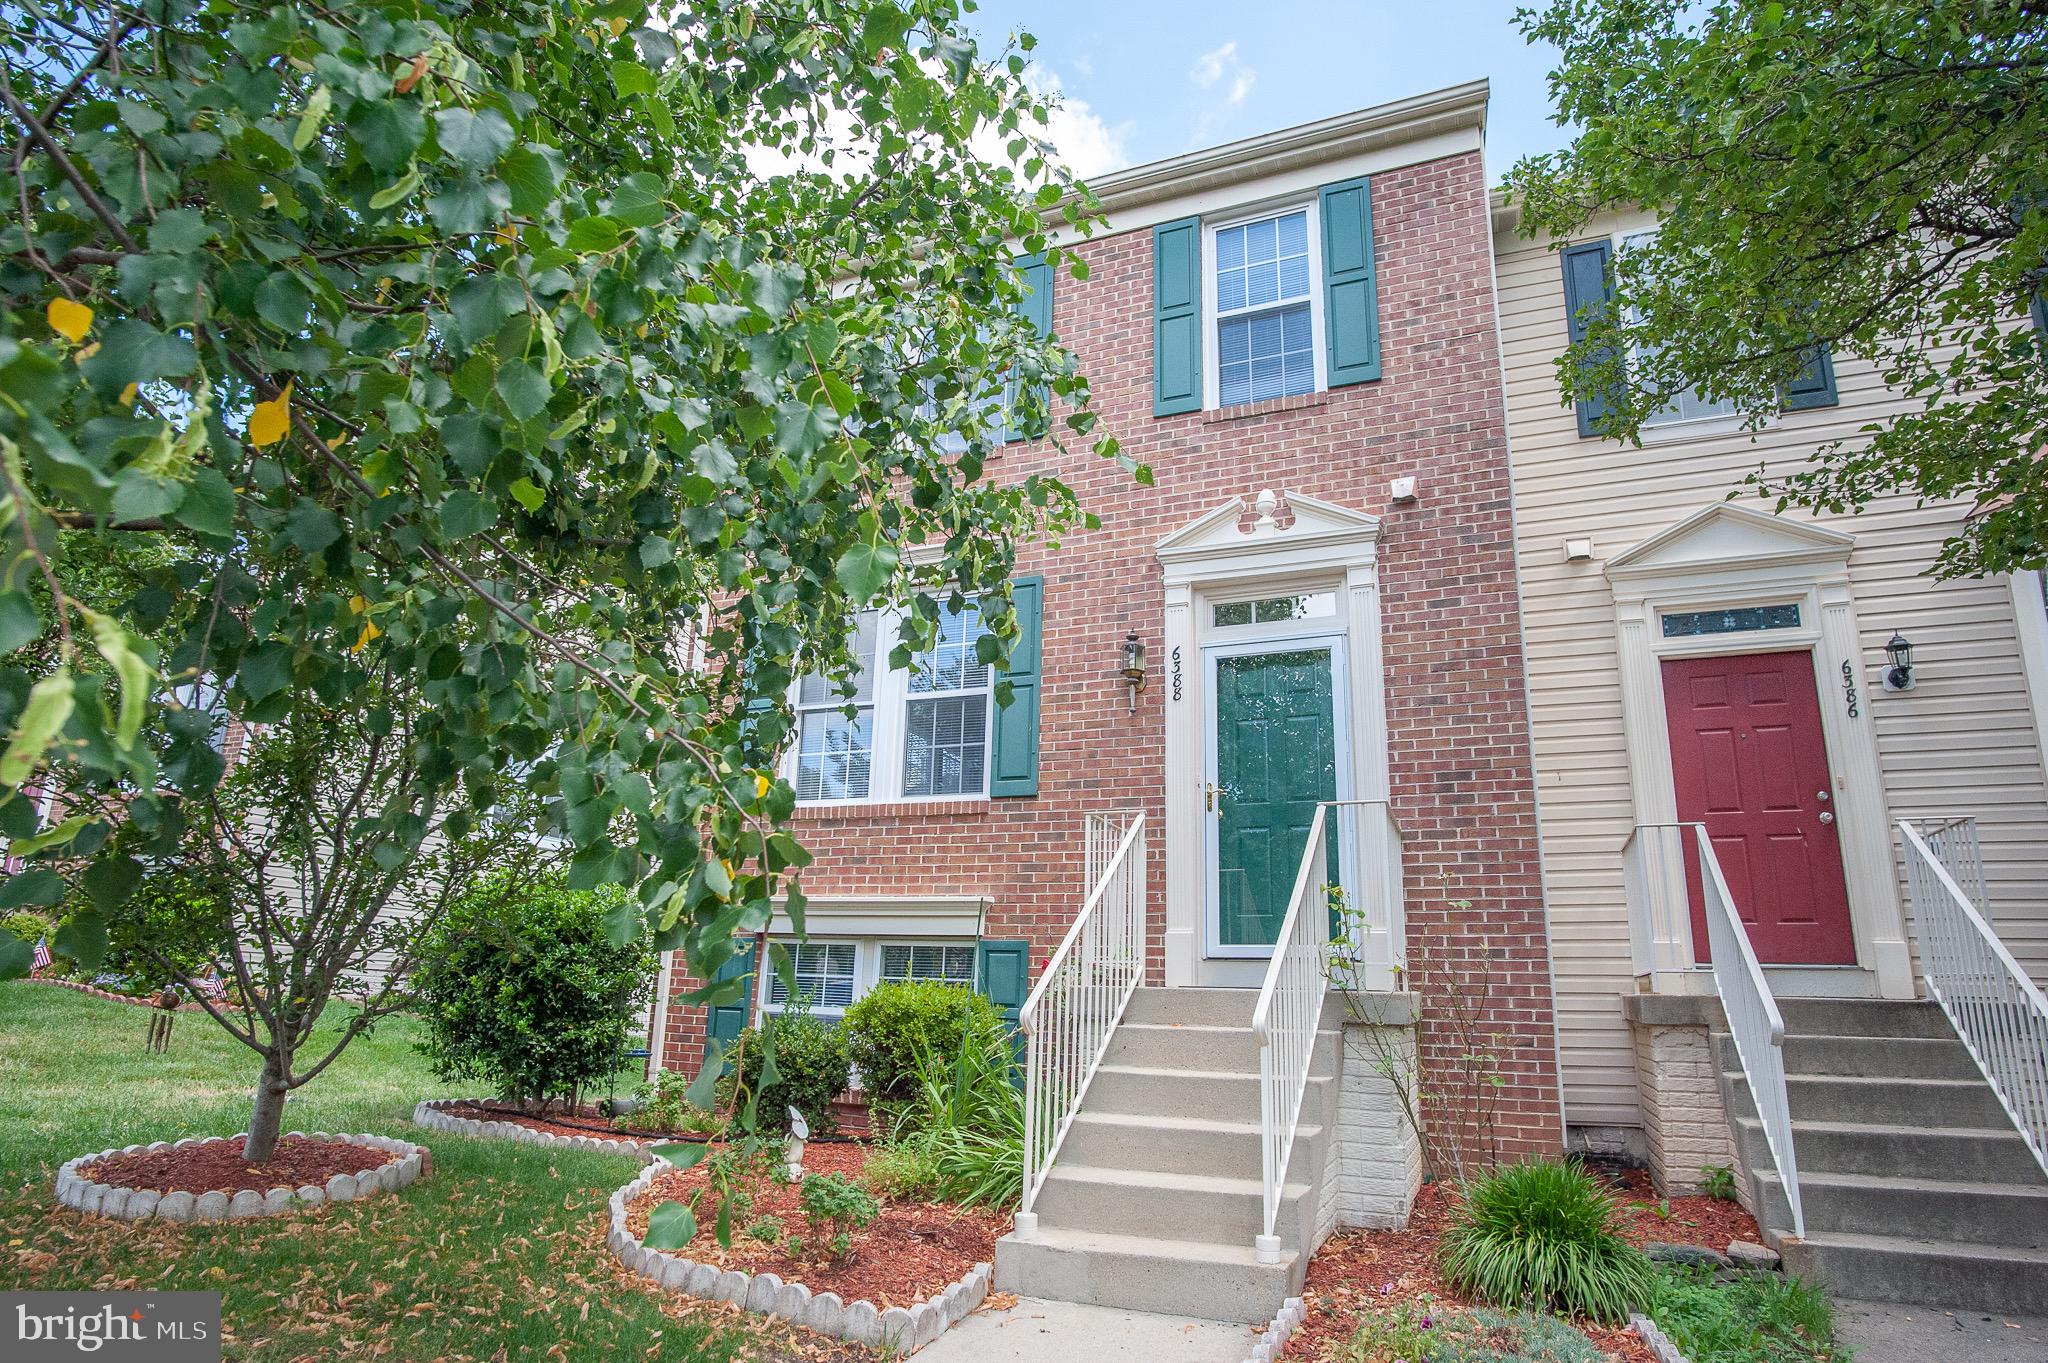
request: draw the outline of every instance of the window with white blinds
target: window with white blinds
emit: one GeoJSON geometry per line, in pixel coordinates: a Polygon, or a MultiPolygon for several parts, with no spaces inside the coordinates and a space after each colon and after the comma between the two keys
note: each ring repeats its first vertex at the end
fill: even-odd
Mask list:
{"type": "Polygon", "coordinates": [[[882,946],[880,978],[885,981],[922,980],[937,980],[965,985],[973,982],[975,948],[971,945],[907,944],[886,943],[882,946]]]}
{"type": "MultiPolygon", "coordinates": [[[[838,1014],[850,1005],[856,996],[858,949],[854,942],[809,942],[788,944],[798,997],[813,1013],[838,1014]]],[[[771,963],[764,967],[767,983],[766,1009],[779,1012],[790,1005],[790,995],[781,973],[771,963]]]]}

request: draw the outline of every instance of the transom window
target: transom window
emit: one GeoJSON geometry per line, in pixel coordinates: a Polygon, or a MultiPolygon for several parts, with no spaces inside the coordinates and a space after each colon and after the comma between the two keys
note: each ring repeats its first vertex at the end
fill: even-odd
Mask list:
{"type": "MultiPolygon", "coordinates": [[[[1667,406],[1645,419],[1646,427],[1735,415],[1736,407],[1732,400],[1708,401],[1694,388],[1688,388],[1675,396],[1667,406]]],[[[1621,238],[1620,249],[1624,251],[1649,244],[1657,234],[1654,229],[1629,234],[1621,238]]],[[[1631,357],[1647,354],[1640,346],[1631,357]]]]}
{"type": "Polygon", "coordinates": [[[1219,407],[1314,392],[1317,388],[1315,295],[1316,255],[1311,209],[1303,208],[1215,230],[1214,238],[1213,309],[1216,331],[1216,392],[1219,407]]]}
{"type": "MultiPolygon", "coordinates": [[[[855,942],[814,942],[786,943],[790,955],[798,999],[807,1010],[818,1015],[840,1016],[856,997],[858,948],[855,942]]],[[[791,1005],[791,996],[781,974],[770,962],[763,967],[768,983],[764,1009],[778,1013],[791,1005]]]]}
{"type": "Polygon", "coordinates": [[[868,801],[976,796],[986,794],[993,690],[991,668],[978,657],[977,642],[989,632],[972,602],[958,610],[942,609],[933,646],[914,654],[907,670],[879,666],[898,637],[901,616],[898,612],[869,612],[861,616],[854,645],[862,667],[850,700],[832,683],[817,675],[802,677],[794,691],[798,730],[790,775],[801,802],[868,801]]]}
{"type": "Polygon", "coordinates": [[[1662,635],[1667,638],[1685,637],[1775,629],[1798,628],[1800,624],[1800,607],[1795,602],[1760,606],[1698,611],[1664,613],[1661,617],[1662,635]]]}
{"type": "Polygon", "coordinates": [[[1215,603],[1212,609],[1212,622],[1217,628],[1326,617],[1335,614],[1335,592],[1322,591],[1255,599],[1215,603]]]}

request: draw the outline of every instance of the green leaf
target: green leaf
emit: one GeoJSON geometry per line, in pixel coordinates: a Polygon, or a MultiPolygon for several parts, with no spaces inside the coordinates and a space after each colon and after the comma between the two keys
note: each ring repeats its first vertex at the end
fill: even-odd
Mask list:
{"type": "Polygon", "coordinates": [[[643,1238],[643,1244],[651,1249],[666,1251],[682,1249],[695,1237],[697,1230],[696,1216],[690,1207],[678,1201],[668,1200],[655,1207],[650,1215],[648,1231],[643,1238]]]}
{"type": "Polygon", "coordinates": [[[322,84],[316,88],[300,118],[292,140],[293,150],[302,152],[316,139],[332,105],[332,92],[329,86],[322,84]]]}
{"type": "Polygon", "coordinates": [[[27,594],[19,591],[0,592],[0,654],[10,653],[39,638],[44,628],[43,621],[27,594]]]}
{"type": "Polygon", "coordinates": [[[146,383],[154,379],[180,377],[193,371],[197,358],[193,345],[183,337],[166,334],[139,320],[129,319],[116,323],[101,341],[99,350],[81,365],[81,370],[97,391],[109,398],[117,395],[131,383],[146,383]]]}
{"type": "Polygon", "coordinates": [[[33,971],[33,945],[16,937],[5,929],[0,929],[0,980],[27,978],[33,971]]]}
{"type": "Polygon", "coordinates": [[[875,599],[890,582],[898,563],[898,553],[894,547],[885,544],[856,542],[842,554],[835,565],[835,575],[842,588],[858,603],[865,604],[875,599]]]}
{"type": "Polygon", "coordinates": [[[708,1045],[704,1064],[686,1090],[685,1099],[692,1106],[709,1111],[715,1105],[717,1084],[726,1069],[725,1045],[719,1038],[712,1038],[708,1045]]]}
{"type": "Polygon", "coordinates": [[[68,667],[61,665],[33,687],[5,753],[0,755],[0,784],[19,788],[70,719],[75,704],[73,683],[68,667]]]}
{"type": "Polygon", "coordinates": [[[688,1170],[703,1160],[710,1151],[709,1143],[697,1142],[669,1142],[649,1146],[649,1153],[668,1162],[679,1170],[688,1170]]]}
{"type": "Polygon", "coordinates": [[[523,360],[513,360],[500,365],[495,380],[495,390],[513,419],[523,422],[532,419],[546,410],[551,394],[549,382],[540,369],[531,363],[523,360]]]}
{"type": "Polygon", "coordinates": [[[565,243],[568,248],[580,254],[601,254],[615,249],[623,238],[619,223],[608,217],[595,215],[580,218],[570,226],[565,243]]]}
{"type": "Polygon", "coordinates": [[[661,222],[670,212],[664,200],[665,186],[659,178],[648,172],[635,172],[622,180],[607,206],[607,216],[628,227],[645,227],[661,222]]]}
{"type": "Polygon", "coordinates": [[[545,492],[529,478],[522,476],[510,485],[509,492],[522,507],[529,512],[537,512],[545,501],[545,492]]]}
{"type": "Polygon", "coordinates": [[[144,868],[135,858],[124,855],[98,857],[81,875],[81,883],[93,905],[103,910],[111,910],[124,901],[140,882],[144,868]]]}
{"type": "Polygon", "coordinates": [[[630,896],[620,895],[604,909],[604,929],[607,940],[616,947],[625,947],[639,935],[643,922],[638,902],[630,896]]]}
{"type": "Polygon", "coordinates": [[[513,145],[514,130],[502,114],[492,108],[476,112],[460,108],[439,110],[435,115],[436,139],[444,155],[466,169],[481,171],[489,168],[513,145]]]}
{"type": "Polygon", "coordinates": [[[16,874],[0,885],[0,910],[27,906],[42,907],[54,905],[61,901],[67,890],[66,883],[57,872],[47,867],[31,867],[16,874]]]}
{"type": "Polygon", "coordinates": [[[85,609],[84,614],[92,630],[96,648],[113,669],[120,682],[120,700],[114,738],[118,747],[126,751],[134,745],[156,679],[154,670],[142,652],[147,647],[111,616],[85,609]]]}
{"type": "Polygon", "coordinates": [[[235,674],[235,685],[252,701],[260,701],[280,690],[292,679],[292,651],[288,645],[274,641],[244,656],[235,674]]]}
{"type": "Polygon", "coordinates": [[[562,173],[560,152],[541,144],[527,143],[506,153],[499,162],[499,174],[510,190],[512,210],[524,217],[540,217],[551,203],[562,173]]]}
{"type": "Polygon", "coordinates": [[[68,845],[96,819],[92,814],[76,814],[40,834],[12,839],[7,850],[16,857],[32,856],[48,848],[68,845]]]}
{"type": "Polygon", "coordinates": [[[196,469],[172,518],[196,533],[224,539],[234,534],[235,494],[227,479],[213,467],[196,469]]]}
{"type": "Polygon", "coordinates": [[[373,211],[380,211],[391,207],[405,200],[418,190],[424,179],[418,169],[413,169],[396,181],[371,196],[368,202],[368,208],[373,211]]]}
{"type": "Polygon", "coordinates": [[[498,519],[496,505],[478,493],[468,489],[458,489],[449,493],[440,506],[440,523],[443,534],[449,539],[457,540],[484,532],[495,525],[498,519]]]}
{"type": "Polygon", "coordinates": [[[72,916],[59,926],[51,941],[51,952],[67,957],[86,969],[95,968],[104,957],[108,943],[108,932],[104,920],[95,912],[83,912],[72,916]]]}
{"type": "Polygon", "coordinates": [[[302,497],[294,505],[286,518],[283,539],[306,555],[318,555],[342,536],[342,527],[336,515],[324,505],[302,497]]]}
{"type": "MultiPolygon", "coordinates": [[[[358,101],[348,118],[346,126],[372,169],[382,174],[390,174],[407,165],[423,142],[425,130],[424,116],[415,99],[400,98],[372,101],[358,101]]],[[[388,207],[389,203],[377,204],[373,201],[372,207],[388,207]]]]}
{"type": "Polygon", "coordinates": [[[612,76],[619,95],[625,98],[654,93],[656,89],[655,77],[646,67],[637,62],[620,60],[611,64],[612,76]]]}

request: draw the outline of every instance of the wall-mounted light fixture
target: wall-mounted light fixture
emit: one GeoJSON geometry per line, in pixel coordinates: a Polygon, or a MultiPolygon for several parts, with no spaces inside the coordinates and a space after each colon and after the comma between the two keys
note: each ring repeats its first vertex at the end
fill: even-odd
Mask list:
{"type": "Polygon", "coordinates": [[[1885,647],[1890,665],[1884,674],[1883,687],[1888,692],[1908,691],[1914,688],[1915,680],[1912,660],[1913,646],[1903,635],[1896,631],[1885,647]]]}
{"type": "Polygon", "coordinates": [[[1135,713],[1137,695],[1145,689],[1146,675],[1145,671],[1146,651],[1144,643],[1134,631],[1127,633],[1121,647],[1121,676],[1128,689],[1129,709],[1135,713]]]}

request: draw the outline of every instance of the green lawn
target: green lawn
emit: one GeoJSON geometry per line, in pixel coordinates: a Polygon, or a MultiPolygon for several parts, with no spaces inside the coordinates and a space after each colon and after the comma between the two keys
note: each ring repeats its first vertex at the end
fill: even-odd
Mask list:
{"type": "Polygon", "coordinates": [[[245,1126],[256,1058],[201,1014],[180,1014],[169,1056],[144,1052],[147,1011],[45,986],[0,983],[0,1288],[40,1290],[142,1288],[222,1290],[230,1360],[588,1360],[654,1357],[724,1363],[747,1342],[721,1314],[628,1282],[604,1250],[605,1200],[638,1166],[618,1156],[541,1149],[420,1132],[406,1118],[417,1099],[449,1094],[411,1047],[418,1027],[408,1018],[387,1019],[290,1101],[286,1129],[379,1133],[419,1141],[432,1149],[433,1174],[396,1195],[268,1220],[195,1226],[116,1222],[82,1216],[54,1204],[54,1170],[66,1159],[114,1145],[237,1132],[245,1126]]]}

